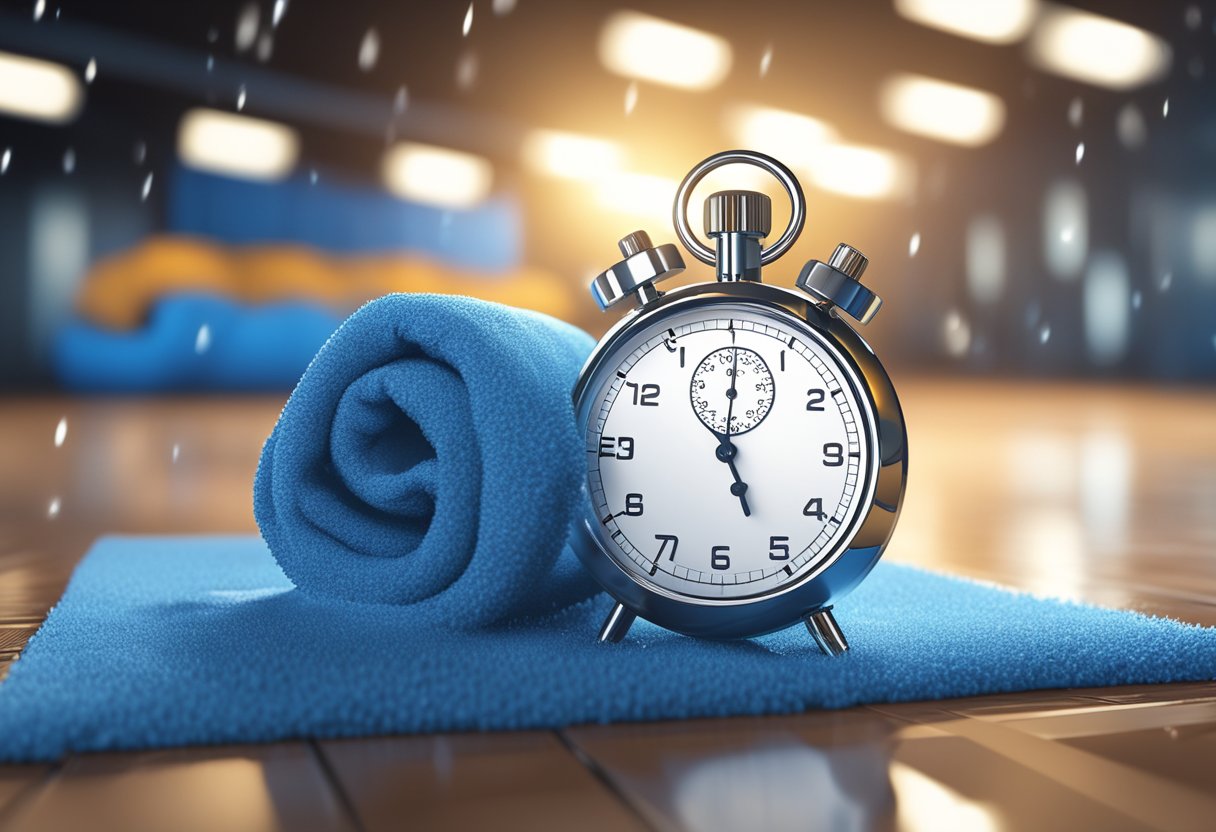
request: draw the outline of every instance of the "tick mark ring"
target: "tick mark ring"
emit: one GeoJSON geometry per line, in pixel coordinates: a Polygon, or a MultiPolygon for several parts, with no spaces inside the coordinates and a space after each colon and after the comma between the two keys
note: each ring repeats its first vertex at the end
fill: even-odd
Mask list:
{"type": "Polygon", "coordinates": [[[806,217],[805,198],[799,182],[787,167],[772,157],[757,152],[744,150],[730,150],[715,154],[702,161],[689,172],[679,186],[673,206],[673,222],[678,237],[687,250],[701,262],[713,266],[716,262],[716,252],[700,240],[692,230],[688,220],[688,206],[693,190],[709,172],[730,164],[743,163],[760,167],[775,177],[783,186],[791,202],[791,216],[785,231],[775,243],[762,249],[760,261],[764,266],[785,254],[802,232],[806,217]]]}

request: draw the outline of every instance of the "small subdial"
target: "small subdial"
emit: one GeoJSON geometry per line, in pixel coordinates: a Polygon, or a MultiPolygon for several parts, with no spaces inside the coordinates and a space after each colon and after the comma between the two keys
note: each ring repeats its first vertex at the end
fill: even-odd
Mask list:
{"type": "Polygon", "coordinates": [[[740,347],[724,347],[709,354],[698,366],[692,376],[690,394],[693,409],[702,423],[714,433],[737,435],[751,430],[760,424],[769,413],[774,399],[774,379],[762,356],[752,350],[740,347]],[[727,428],[728,413],[730,421],[729,432],[727,428]]]}

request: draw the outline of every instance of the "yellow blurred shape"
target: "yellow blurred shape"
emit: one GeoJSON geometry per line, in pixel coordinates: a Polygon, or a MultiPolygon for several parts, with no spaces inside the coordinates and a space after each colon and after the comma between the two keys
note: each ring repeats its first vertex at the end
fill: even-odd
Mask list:
{"type": "Polygon", "coordinates": [[[295,166],[299,152],[299,135],[291,128],[275,122],[217,110],[197,108],[186,112],[178,126],[178,154],[186,165],[200,170],[247,179],[275,181],[286,177],[295,166]]]}
{"type": "Polygon", "coordinates": [[[604,207],[620,213],[639,218],[670,220],[673,200],[679,183],[669,178],[647,174],[633,173],[622,173],[599,182],[596,192],[597,201],[604,207]]]}
{"type": "Polygon", "coordinates": [[[83,87],[73,72],[63,65],[0,51],[0,112],[27,119],[60,124],[72,121],[80,111],[83,101],[83,87]]]}
{"type": "Polygon", "coordinates": [[[163,296],[188,293],[206,293],[252,304],[298,301],[313,302],[339,314],[349,313],[371,299],[394,292],[457,294],[528,308],[569,320],[577,311],[568,282],[543,270],[522,268],[505,273],[488,273],[446,266],[422,257],[393,255],[333,257],[304,246],[290,245],[230,248],[187,236],[153,236],[137,247],[97,262],[76,296],[79,314],[93,323],[111,329],[133,329],[143,324],[151,307],[163,296]]]}
{"type": "Polygon", "coordinates": [[[810,168],[811,178],[815,185],[829,192],[861,199],[897,199],[908,195],[914,183],[914,172],[910,163],[902,157],[880,148],[841,144],[828,144],[819,149],[815,155],[810,168]]]}
{"type": "Polygon", "coordinates": [[[913,22],[981,42],[996,44],[1008,44],[1023,38],[1029,30],[1038,9],[1038,0],[895,0],[894,6],[897,14],[913,22]]]}
{"type": "Polygon", "coordinates": [[[617,145],[607,140],[567,132],[539,129],[528,132],[522,147],[523,160],[533,170],[542,174],[573,180],[596,180],[615,174],[621,167],[622,153],[617,145]]]}
{"type": "Polygon", "coordinates": [[[825,122],[801,113],[755,105],[737,105],[727,109],[727,130],[739,146],[769,154],[789,165],[797,167],[808,167],[817,151],[825,142],[835,138],[835,130],[825,122]]]}
{"type": "Polygon", "coordinates": [[[990,142],[1000,133],[1005,121],[1005,104],[997,95],[973,88],[914,74],[900,74],[883,81],[879,97],[880,110],[885,120],[893,126],[910,133],[950,143],[968,146],[978,146],[990,142]]]}
{"type": "Polygon", "coordinates": [[[487,159],[474,154],[426,144],[408,142],[397,144],[386,152],[382,167],[383,178],[390,191],[399,197],[417,202],[451,208],[470,208],[483,201],[489,194],[493,178],[493,168],[487,159]]]}
{"type": "Polygon", "coordinates": [[[1043,11],[1028,46],[1031,61],[1041,69],[1072,79],[1112,89],[1126,90],[1135,88],[1164,77],[1171,63],[1171,49],[1164,40],[1140,28],[1106,17],[1073,9],[1053,7],[1043,11]]]}
{"type": "Polygon", "coordinates": [[[725,39],[707,32],[634,11],[623,10],[610,14],[601,31],[599,41],[599,59],[609,71],[622,76],[689,90],[708,90],[720,84],[728,74],[732,61],[731,47],[725,39]]]}

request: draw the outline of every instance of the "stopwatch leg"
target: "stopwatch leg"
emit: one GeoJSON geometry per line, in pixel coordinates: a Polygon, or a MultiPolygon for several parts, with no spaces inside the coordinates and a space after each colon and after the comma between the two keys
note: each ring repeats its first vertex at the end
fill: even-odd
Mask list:
{"type": "Polygon", "coordinates": [[[628,610],[621,604],[617,603],[610,612],[601,629],[598,639],[600,643],[618,643],[623,640],[636,619],[636,615],[628,610]]]}
{"type": "Polygon", "coordinates": [[[829,607],[809,614],[805,619],[805,625],[824,654],[831,656],[840,656],[849,649],[847,641],[831,612],[829,607]]]}

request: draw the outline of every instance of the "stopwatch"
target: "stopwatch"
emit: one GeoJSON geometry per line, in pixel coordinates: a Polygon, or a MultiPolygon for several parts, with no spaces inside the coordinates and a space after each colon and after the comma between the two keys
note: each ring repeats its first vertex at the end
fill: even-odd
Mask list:
{"type": "Polygon", "coordinates": [[[634,306],[600,341],[582,369],[574,391],[575,411],[586,448],[585,498],[571,543],[586,569],[616,602],[598,635],[601,642],[621,642],[638,617],[685,635],[721,639],[746,638],[803,623],[824,653],[840,656],[849,644],[832,613],[834,603],[858,585],[878,562],[893,532],[907,485],[907,440],[904,420],[891,380],[869,345],[844,318],[864,326],[876,315],[882,300],[859,281],[869,260],[843,242],[826,262],[810,260],[789,289],[761,282],[761,268],[783,255],[801,234],[806,214],[802,188],[788,167],[764,154],[735,149],[711,156],[693,168],[678,187],[673,211],[676,234],[690,254],[715,269],[716,279],[661,292],[657,285],[686,268],[674,243],[655,245],[644,231],[635,231],[618,242],[623,259],[591,281],[591,292],[601,309],[634,306]],[[789,224],[772,246],[763,245],[771,230],[771,200],[762,193],[740,190],[715,192],[704,201],[705,230],[712,248],[692,232],[687,215],[693,189],[710,171],[735,162],[758,166],[778,179],[793,204],[789,224]]]}

